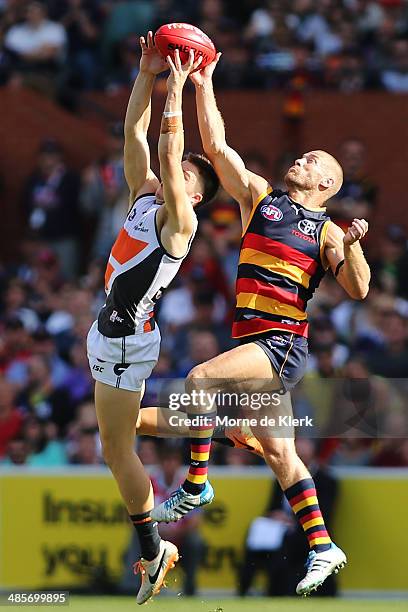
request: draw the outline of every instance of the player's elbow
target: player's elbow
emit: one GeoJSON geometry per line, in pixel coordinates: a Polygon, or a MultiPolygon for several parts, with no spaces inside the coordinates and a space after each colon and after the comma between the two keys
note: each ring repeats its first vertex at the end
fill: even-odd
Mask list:
{"type": "Polygon", "coordinates": [[[363,285],[356,288],[349,289],[347,292],[351,298],[355,300],[360,301],[364,300],[367,297],[369,289],[368,283],[367,285],[363,285]]]}

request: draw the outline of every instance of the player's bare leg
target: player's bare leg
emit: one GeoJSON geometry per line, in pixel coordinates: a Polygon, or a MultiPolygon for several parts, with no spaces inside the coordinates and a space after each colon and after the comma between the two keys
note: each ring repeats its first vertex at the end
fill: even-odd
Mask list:
{"type": "MultiPolygon", "coordinates": [[[[307,594],[318,586],[333,572],[347,562],[344,553],[333,544],[326,529],[320,510],[313,480],[309,472],[297,454],[294,441],[294,432],[291,428],[283,434],[281,430],[272,431],[259,425],[251,429],[262,446],[266,462],[275,473],[282,488],[308,539],[311,551],[309,555],[307,575],[297,587],[298,594],[307,594]]],[[[272,392],[281,389],[281,382],[269,359],[261,347],[254,343],[249,343],[238,347],[194,368],[188,376],[189,389],[204,389],[209,392],[219,389],[221,378],[224,382],[228,391],[247,392],[266,390],[272,392]],[[266,386],[262,390],[263,380],[266,386]]],[[[173,497],[154,509],[153,516],[159,520],[171,521],[178,520],[189,511],[185,503],[185,496],[181,487],[173,497]]],[[[275,407],[275,415],[293,415],[289,393],[283,395],[279,405],[275,407]]],[[[265,413],[271,417],[272,406],[265,413]]]]}
{"type": "MultiPolygon", "coordinates": [[[[186,413],[181,411],[158,407],[146,407],[139,410],[136,426],[136,436],[143,435],[157,437],[179,437],[184,438],[189,437],[189,428],[186,422],[188,417],[186,413]]],[[[262,458],[263,458],[263,450],[261,445],[249,429],[245,429],[237,426],[232,427],[227,426],[214,429],[220,437],[213,438],[213,441],[250,452],[262,458]]]]}
{"type": "MultiPolygon", "coordinates": [[[[347,561],[345,554],[332,541],[326,529],[319,505],[314,482],[308,470],[297,454],[295,444],[295,435],[294,428],[290,426],[284,428],[276,426],[263,427],[259,426],[252,427],[253,433],[261,444],[264,451],[265,460],[274,472],[281,487],[286,497],[302,527],[309,542],[310,550],[306,566],[307,570],[305,578],[299,582],[296,590],[299,595],[307,595],[321,585],[329,575],[343,567],[347,561]]],[[[279,416],[292,418],[293,414],[290,395],[288,392],[280,396],[280,403],[276,411],[279,416]]],[[[262,416],[271,416],[270,412],[266,411],[262,416]]]]}
{"type": "MultiPolygon", "coordinates": [[[[270,364],[261,348],[254,344],[246,344],[233,349],[197,366],[189,373],[186,383],[186,389],[190,394],[203,392],[209,394],[222,390],[232,391],[236,393],[258,389],[260,384],[265,384],[269,388],[279,389],[280,383],[278,379],[274,380],[270,364]]],[[[191,466],[185,482],[171,497],[153,510],[152,515],[157,521],[171,522],[179,520],[187,513],[196,507],[202,506],[212,501],[213,495],[212,487],[207,479],[208,460],[210,444],[209,440],[212,435],[213,427],[198,426],[190,428],[189,436],[192,441],[191,466]],[[190,492],[189,486],[196,483],[203,485],[202,491],[196,494],[190,492]],[[205,446],[201,446],[200,442],[205,442],[205,446]]],[[[208,413],[206,405],[199,404],[188,408],[188,416],[192,418],[198,415],[207,417],[208,413]]]]}
{"type": "Polygon", "coordinates": [[[143,603],[160,590],[167,572],[178,559],[178,550],[172,543],[161,540],[156,522],[151,520],[151,513],[154,503],[153,492],[151,482],[135,450],[135,430],[142,392],[133,392],[112,387],[97,381],[95,385],[95,404],[104,458],[116,481],[123,500],[138,534],[141,546],[142,558],[134,567],[142,572],[142,583],[137,598],[137,603],[143,603]],[[147,576],[154,576],[155,580],[151,581],[147,576]]]}

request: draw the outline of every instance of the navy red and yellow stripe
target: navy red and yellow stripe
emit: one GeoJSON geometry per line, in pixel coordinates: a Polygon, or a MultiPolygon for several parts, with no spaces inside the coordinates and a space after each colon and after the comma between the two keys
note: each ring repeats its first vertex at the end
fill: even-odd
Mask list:
{"type": "MultiPolygon", "coordinates": [[[[189,471],[182,488],[187,492],[193,495],[199,494],[204,488],[208,473],[208,465],[211,447],[211,440],[215,425],[216,412],[205,413],[205,424],[192,425],[189,427],[190,437],[190,447],[191,455],[189,471]]],[[[189,418],[197,420],[198,414],[188,414],[189,418]]],[[[204,420],[204,416],[201,418],[204,420]]]]}
{"type": "Polygon", "coordinates": [[[330,548],[331,543],[331,539],[326,529],[325,524],[320,509],[316,491],[315,484],[312,478],[303,479],[284,491],[285,495],[291,507],[304,531],[309,543],[310,548],[318,552],[322,552],[330,548]]]}
{"type": "Polygon", "coordinates": [[[247,228],[242,240],[236,286],[236,308],[232,332],[233,337],[239,338],[265,332],[271,330],[281,330],[304,336],[308,335],[308,325],[306,311],[307,304],[325,273],[321,257],[323,243],[329,219],[323,210],[315,212],[304,209],[298,205],[293,207],[287,193],[279,191],[272,191],[254,205],[254,209],[247,228]],[[268,206],[282,212],[282,216],[263,214],[268,206]],[[305,227],[311,230],[311,235],[300,230],[305,227]]]}

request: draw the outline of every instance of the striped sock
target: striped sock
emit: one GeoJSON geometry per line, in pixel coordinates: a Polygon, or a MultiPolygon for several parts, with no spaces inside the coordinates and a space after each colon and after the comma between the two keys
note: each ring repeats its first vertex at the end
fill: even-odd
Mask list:
{"type": "Polygon", "coordinates": [[[143,559],[150,560],[154,559],[158,555],[160,548],[160,541],[161,539],[158,530],[158,523],[151,520],[150,511],[142,514],[132,515],[128,515],[135,528],[139,537],[141,550],[141,555],[143,559]]]}
{"type": "MultiPolygon", "coordinates": [[[[201,423],[205,417],[205,425],[200,425],[190,426],[190,443],[191,455],[189,471],[187,477],[182,486],[185,491],[193,495],[198,495],[204,490],[207,479],[209,455],[210,455],[211,439],[213,434],[216,412],[206,414],[199,419],[201,423]]],[[[189,414],[188,417],[192,419],[197,419],[198,415],[189,414]]]]}
{"type": "Polygon", "coordinates": [[[324,523],[316,493],[315,484],[312,478],[307,478],[301,480],[284,491],[286,497],[291,507],[302,527],[308,540],[310,548],[316,552],[322,552],[329,549],[331,544],[331,540],[324,523]]]}

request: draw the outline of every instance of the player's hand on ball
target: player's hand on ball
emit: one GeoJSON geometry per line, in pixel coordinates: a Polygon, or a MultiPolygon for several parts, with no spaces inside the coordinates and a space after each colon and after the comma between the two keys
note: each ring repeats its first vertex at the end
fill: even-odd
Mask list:
{"type": "Polygon", "coordinates": [[[221,52],[218,52],[214,60],[203,69],[193,73],[189,75],[191,80],[195,86],[200,86],[206,81],[211,81],[214,71],[216,67],[221,56],[221,52]]]}
{"type": "Polygon", "coordinates": [[[139,38],[142,54],[140,64],[140,71],[149,73],[155,75],[167,70],[169,67],[164,59],[160,54],[154,44],[152,31],[148,31],[147,41],[143,36],[139,38]]]}
{"type": "Polygon", "coordinates": [[[365,236],[368,230],[368,222],[364,219],[354,219],[351,225],[348,229],[343,239],[344,245],[351,245],[360,240],[365,236]]]}
{"type": "Polygon", "coordinates": [[[190,73],[198,68],[202,61],[202,56],[199,56],[197,60],[195,60],[194,50],[190,50],[188,61],[182,65],[179,52],[177,49],[174,54],[174,60],[168,55],[166,59],[170,70],[170,74],[167,81],[167,85],[169,90],[175,87],[179,89],[183,87],[190,73]]]}

